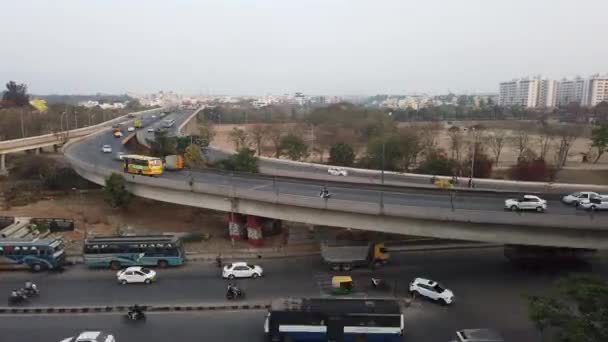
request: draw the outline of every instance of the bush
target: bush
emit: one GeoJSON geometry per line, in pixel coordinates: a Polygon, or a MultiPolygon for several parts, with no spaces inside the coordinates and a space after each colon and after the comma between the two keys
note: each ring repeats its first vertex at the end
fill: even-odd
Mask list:
{"type": "Polygon", "coordinates": [[[238,153],[234,154],[227,159],[221,160],[214,165],[219,168],[231,171],[257,173],[259,172],[258,163],[258,157],[255,156],[255,151],[248,148],[243,148],[238,153]]]}
{"type": "Polygon", "coordinates": [[[556,169],[547,165],[545,161],[541,159],[536,159],[531,161],[524,160],[520,160],[516,165],[512,166],[509,173],[511,179],[515,180],[528,181],[554,181],[556,173],[556,169]]]}
{"type": "Polygon", "coordinates": [[[458,167],[458,163],[454,160],[449,158],[442,153],[435,152],[428,155],[425,161],[421,163],[417,170],[416,169],[417,173],[436,175],[450,176],[455,174],[455,172],[458,167]]]}
{"type": "Polygon", "coordinates": [[[127,208],[131,197],[131,194],[127,191],[126,181],[122,175],[116,173],[112,173],[110,177],[106,179],[104,191],[106,196],[106,200],[109,202],[112,207],[117,208],[127,208]]]}
{"type": "Polygon", "coordinates": [[[349,144],[343,143],[337,143],[332,145],[330,149],[330,157],[329,161],[331,165],[346,166],[352,166],[355,160],[355,156],[354,149],[349,144]]]}

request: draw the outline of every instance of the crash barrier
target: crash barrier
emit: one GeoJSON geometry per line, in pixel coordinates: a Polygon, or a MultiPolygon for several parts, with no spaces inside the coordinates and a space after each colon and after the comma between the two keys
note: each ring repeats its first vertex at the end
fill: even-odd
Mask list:
{"type": "MultiPolygon", "coordinates": [[[[87,306],[83,307],[0,307],[0,314],[65,314],[88,313],[100,313],[127,312],[130,306],[87,306]]],[[[201,305],[150,305],[146,306],[140,305],[143,310],[147,312],[177,312],[200,311],[258,310],[265,310],[270,309],[270,303],[244,303],[240,304],[223,304],[201,305]]]]}
{"type": "Polygon", "coordinates": [[[9,216],[0,216],[0,229],[1,229],[5,228],[15,223],[15,217],[9,216]]]}
{"type": "Polygon", "coordinates": [[[34,218],[29,222],[35,225],[39,228],[47,228],[51,233],[60,232],[73,231],[75,227],[74,220],[70,219],[56,218],[34,218]]]}

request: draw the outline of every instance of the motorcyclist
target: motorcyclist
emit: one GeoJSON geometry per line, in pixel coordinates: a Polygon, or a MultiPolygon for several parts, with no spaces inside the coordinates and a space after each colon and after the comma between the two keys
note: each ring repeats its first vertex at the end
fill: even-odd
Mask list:
{"type": "Polygon", "coordinates": [[[136,320],[145,318],[145,315],[143,311],[143,308],[136,304],[129,308],[128,314],[129,318],[134,319],[136,320]]]}
{"type": "Polygon", "coordinates": [[[326,186],[323,186],[323,187],[319,195],[322,198],[329,198],[330,196],[328,189],[327,190],[326,186]]]}
{"type": "Polygon", "coordinates": [[[240,290],[235,284],[229,283],[228,282],[227,291],[227,295],[225,295],[229,298],[237,298],[240,294],[240,290]]]}
{"type": "Polygon", "coordinates": [[[33,293],[37,293],[39,292],[36,284],[31,281],[27,281],[25,284],[24,289],[26,292],[31,294],[33,293]]]}

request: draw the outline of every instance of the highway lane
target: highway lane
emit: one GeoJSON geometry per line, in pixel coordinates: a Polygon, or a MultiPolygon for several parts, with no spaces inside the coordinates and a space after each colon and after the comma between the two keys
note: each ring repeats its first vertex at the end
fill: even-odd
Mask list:
{"type": "MultiPolygon", "coordinates": [[[[560,277],[574,272],[589,271],[602,276],[608,276],[607,261],[596,261],[588,268],[575,269],[557,268],[552,270],[528,271],[519,269],[506,262],[500,248],[451,251],[417,252],[394,254],[390,265],[374,272],[374,276],[383,278],[395,286],[398,297],[404,295],[410,280],[420,276],[438,280],[455,292],[456,301],[453,306],[444,307],[417,297],[406,311],[406,341],[448,341],[455,330],[463,328],[490,327],[500,330],[509,341],[538,341],[538,336],[527,317],[526,304],[523,294],[542,294],[560,277]]],[[[211,263],[191,263],[186,267],[159,271],[160,283],[147,286],[122,286],[115,283],[112,271],[104,270],[71,269],[61,274],[16,272],[4,272],[0,288],[3,293],[31,278],[38,283],[43,293],[39,302],[68,305],[98,303],[119,304],[172,303],[217,303],[217,297],[222,297],[225,281],[219,279],[219,270],[211,263]]],[[[267,275],[260,279],[239,281],[252,300],[268,300],[282,296],[317,296],[328,292],[325,282],[331,275],[317,256],[256,261],[265,268],[267,275]]],[[[163,331],[156,322],[175,319],[184,321],[184,340],[192,340],[201,329],[195,322],[197,318],[205,315],[154,314],[146,324],[154,329],[159,328],[159,337],[148,341],[162,341],[163,331]]],[[[355,296],[392,294],[373,292],[368,285],[373,271],[358,268],[352,273],[355,283],[355,296]]],[[[257,322],[246,332],[255,338],[260,331],[264,313],[245,312],[246,319],[257,322]]],[[[69,320],[69,326],[58,323],[55,328],[59,330],[100,327],[86,323],[87,316],[82,316],[85,323],[69,320]]],[[[108,324],[101,327],[116,327],[121,334],[129,326],[123,327],[118,316],[108,315],[108,324]]],[[[222,317],[222,321],[240,322],[241,313],[227,313],[227,317],[214,312],[213,317],[222,317]]],[[[53,324],[46,322],[56,319],[40,317],[40,327],[52,329],[53,324]]],[[[0,328],[14,329],[6,317],[0,316],[0,328]]],[[[107,316],[97,316],[89,322],[104,322],[107,316]]],[[[222,323],[211,327],[227,329],[222,323]]],[[[200,318],[202,324],[212,318],[200,318]]]]}
{"type": "MultiPolygon", "coordinates": [[[[337,199],[375,203],[379,203],[382,196],[385,204],[447,208],[454,206],[455,209],[484,210],[491,216],[493,211],[503,211],[505,197],[501,195],[487,194],[457,193],[452,202],[450,198],[449,192],[428,191],[411,189],[388,191],[381,194],[380,191],[335,185],[331,185],[332,198],[337,199]]],[[[269,177],[262,177],[238,175],[231,176],[215,172],[193,171],[186,170],[177,172],[166,172],[162,177],[187,181],[191,179],[197,182],[204,182],[266,192],[275,192],[316,198],[320,190],[326,182],[313,180],[294,181],[277,179],[274,183],[269,177]]],[[[106,143],[113,143],[113,149],[124,150],[119,144],[118,139],[112,138],[111,133],[107,132],[80,143],[70,148],[70,153],[83,160],[120,171],[120,163],[113,160],[111,156],[100,152],[101,146],[106,143]]],[[[590,214],[565,205],[559,201],[549,199],[548,204],[550,214],[575,215],[588,218],[590,214]]],[[[595,213],[594,218],[599,221],[608,217],[607,213],[595,213]]],[[[540,215],[535,213],[526,213],[522,215],[540,215]]]]}

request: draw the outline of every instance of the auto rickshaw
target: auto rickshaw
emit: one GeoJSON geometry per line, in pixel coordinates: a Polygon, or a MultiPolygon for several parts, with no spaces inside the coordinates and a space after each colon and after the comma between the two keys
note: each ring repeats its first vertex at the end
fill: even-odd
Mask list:
{"type": "Polygon", "coordinates": [[[352,291],[352,278],[349,276],[333,276],[332,279],[332,294],[337,295],[341,295],[350,294],[352,291]]]}

